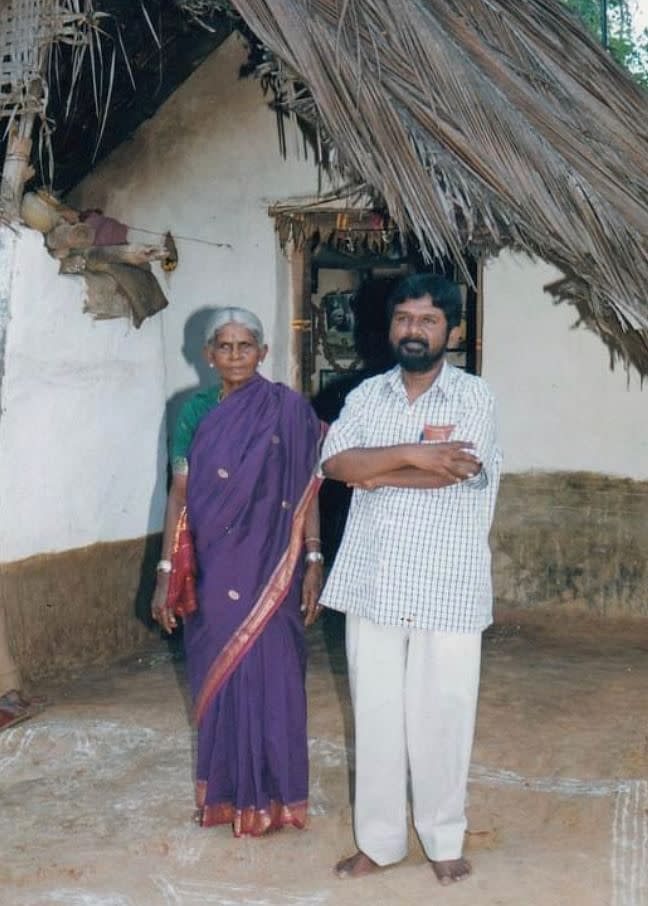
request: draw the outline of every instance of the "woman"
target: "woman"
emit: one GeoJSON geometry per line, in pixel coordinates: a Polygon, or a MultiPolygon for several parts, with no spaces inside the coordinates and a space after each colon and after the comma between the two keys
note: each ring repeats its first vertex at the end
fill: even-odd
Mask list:
{"type": "Polygon", "coordinates": [[[322,583],[316,469],[321,426],[310,406],[299,394],[256,374],[267,353],[261,323],[253,313],[241,308],[218,309],[207,331],[205,356],[221,378],[220,389],[199,393],[183,407],[173,445],[173,479],[167,507],[163,546],[152,610],[154,618],[170,633],[177,620],[167,601],[174,539],[185,501],[197,567],[197,611],[185,618],[184,634],[188,671],[198,725],[196,788],[197,821],[204,826],[232,822],[235,835],[258,834],[287,825],[303,827],[307,809],[308,775],[306,724],[304,628],[319,616],[318,598],[322,583]]]}

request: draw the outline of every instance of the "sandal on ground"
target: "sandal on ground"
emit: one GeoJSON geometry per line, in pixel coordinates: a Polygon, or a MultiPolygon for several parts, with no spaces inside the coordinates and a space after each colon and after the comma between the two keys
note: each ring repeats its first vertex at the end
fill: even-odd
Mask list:
{"type": "Polygon", "coordinates": [[[40,697],[31,699],[27,699],[19,690],[13,689],[0,696],[0,731],[11,727],[33,716],[41,711],[46,703],[44,698],[40,697]]]}

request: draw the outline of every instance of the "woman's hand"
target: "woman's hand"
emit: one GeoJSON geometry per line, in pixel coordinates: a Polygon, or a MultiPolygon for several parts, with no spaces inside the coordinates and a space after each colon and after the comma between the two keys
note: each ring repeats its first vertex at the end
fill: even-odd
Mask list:
{"type": "Polygon", "coordinates": [[[156,621],[167,634],[171,634],[177,626],[177,621],[175,616],[166,606],[169,581],[169,574],[160,572],[157,575],[157,581],[155,590],[152,601],[151,612],[153,620],[156,621]]]}
{"type": "Polygon", "coordinates": [[[358,489],[370,491],[382,487],[382,484],[380,476],[376,476],[376,477],[352,483],[348,483],[347,486],[352,489],[358,489]]]}
{"type": "Polygon", "coordinates": [[[321,563],[307,563],[302,588],[302,603],[301,610],[304,614],[304,626],[308,627],[315,623],[322,611],[322,606],[319,602],[319,598],[323,585],[323,567],[321,563]]]}

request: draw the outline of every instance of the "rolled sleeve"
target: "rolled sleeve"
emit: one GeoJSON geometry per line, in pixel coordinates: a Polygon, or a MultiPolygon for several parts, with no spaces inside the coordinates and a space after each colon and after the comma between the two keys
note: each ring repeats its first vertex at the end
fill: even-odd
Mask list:
{"type": "Polygon", "coordinates": [[[462,485],[477,490],[487,487],[499,459],[499,452],[496,439],[496,429],[495,408],[493,396],[484,384],[481,382],[472,386],[466,397],[459,420],[453,433],[452,440],[472,442],[474,450],[482,465],[480,472],[472,478],[465,481],[462,485]]]}

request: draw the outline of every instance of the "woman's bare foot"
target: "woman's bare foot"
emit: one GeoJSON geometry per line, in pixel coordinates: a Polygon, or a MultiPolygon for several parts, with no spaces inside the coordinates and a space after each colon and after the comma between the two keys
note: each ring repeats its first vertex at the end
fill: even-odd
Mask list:
{"type": "Polygon", "coordinates": [[[344,859],[337,863],[334,870],[338,878],[343,879],[355,879],[372,873],[381,867],[361,851],[357,851],[353,856],[344,859]]]}
{"type": "Polygon", "coordinates": [[[439,861],[431,861],[432,868],[440,884],[444,886],[448,886],[453,883],[467,879],[472,872],[472,866],[465,858],[460,858],[455,860],[439,861]]]}

